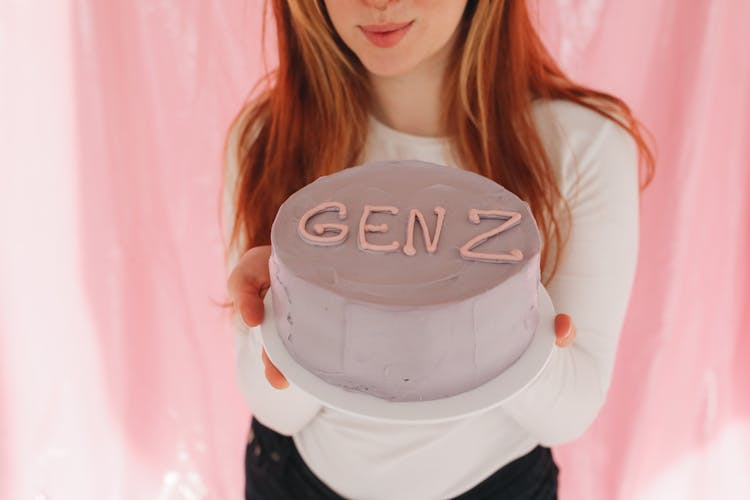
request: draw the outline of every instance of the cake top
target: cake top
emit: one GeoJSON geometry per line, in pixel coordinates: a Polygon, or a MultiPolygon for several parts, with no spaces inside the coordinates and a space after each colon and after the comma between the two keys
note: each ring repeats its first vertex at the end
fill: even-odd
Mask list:
{"type": "Polygon", "coordinates": [[[432,306],[465,299],[488,291],[519,272],[534,272],[539,277],[540,234],[527,204],[495,182],[478,174],[457,168],[413,160],[375,162],[351,167],[331,175],[323,176],[291,195],[280,207],[273,224],[271,234],[272,252],[293,274],[351,300],[361,300],[390,307],[432,306]]]}

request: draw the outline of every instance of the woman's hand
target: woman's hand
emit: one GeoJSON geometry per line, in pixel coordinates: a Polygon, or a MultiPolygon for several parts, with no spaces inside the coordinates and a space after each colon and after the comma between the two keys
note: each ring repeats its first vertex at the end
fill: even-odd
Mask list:
{"type": "MultiPolygon", "coordinates": [[[[271,252],[271,245],[253,247],[245,253],[238,261],[228,280],[228,288],[229,294],[234,304],[235,310],[239,311],[244,322],[251,327],[256,326],[263,321],[264,311],[263,300],[270,286],[270,277],[268,263],[271,252]]],[[[289,386],[288,382],[275,365],[270,361],[263,347],[262,358],[265,365],[265,375],[270,384],[277,389],[283,389],[289,386]]]]}
{"type": "Polygon", "coordinates": [[[575,339],[576,335],[576,328],[570,316],[566,314],[558,314],[555,318],[555,326],[556,344],[560,347],[567,347],[571,345],[575,339]]]}

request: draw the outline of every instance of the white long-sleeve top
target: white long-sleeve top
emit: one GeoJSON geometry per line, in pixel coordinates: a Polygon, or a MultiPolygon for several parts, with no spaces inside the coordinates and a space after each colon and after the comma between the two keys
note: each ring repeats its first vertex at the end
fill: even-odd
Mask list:
{"type": "MultiPolygon", "coordinates": [[[[255,328],[248,329],[236,313],[236,346],[239,386],[253,414],[263,424],[293,438],[301,456],[316,475],[343,497],[356,499],[409,500],[451,499],[477,485],[500,467],[532,450],[537,444],[550,446],[574,440],[588,428],[603,404],[610,383],[616,349],[634,277],[638,244],[639,201],[636,142],[618,124],[580,105],[560,100],[535,102],[533,114],[544,145],[556,172],[560,187],[572,210],[570,237],[561,254],[559,269],[547,288],[557,312],[569,313],[577,327],[577,337],[572,347],[554,349],[549,362],[537,379],[520,393],[490,411],[463,419],[433,424],[393,424],[360,418],[328,408],[293,384],[281,391],[268,384],[261,356],[262,341],[255,328]]],[[[416,159],[459,167],[444,139],[413,136],[390,128],[371,117],[364,161],[416,159]]],[[[235,170],[236,130],[229,135],[229,171],[235,170]]],[[[237,252],[229,260],[229,273],[237,262],[237,252]]],[[[226,206],[227,221],[231,221],[234,207],[226,206]]]]}

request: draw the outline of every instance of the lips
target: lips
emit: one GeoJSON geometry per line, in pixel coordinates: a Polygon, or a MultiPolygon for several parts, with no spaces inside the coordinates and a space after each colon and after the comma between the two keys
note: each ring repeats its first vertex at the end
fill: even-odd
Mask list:
{"type": "Polygon", "coordinates": [[[393,31],[403,28],[411,24],[413,21],[408,22],[400,23],[388,23],[376,25],[366,25],[360,26],[364,31],[376,33],[382,33],[386,32],[393,31]]]}
{"type": "Polygon", "coordinates": [[[414,21],[400,23],[388,23],[376,25],[360,25],[359,27],[367,38],[375,45],[382,48],[386,48],[394,46],[400,41],[410,28],[414,21]]]}

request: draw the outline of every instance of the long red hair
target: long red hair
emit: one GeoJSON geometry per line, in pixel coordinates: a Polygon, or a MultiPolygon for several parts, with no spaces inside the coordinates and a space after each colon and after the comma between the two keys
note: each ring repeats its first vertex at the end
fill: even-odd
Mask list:
{"type": "MultiPolygon", "coordinates": [[[[543,237],[542,267],[548,283],[557,268],[560,251],[549,257],[550,242],[562,249],[566,236],[562,219],[570,217],[570,210],[561,193],[530,113],[533,99],[563,99],[580,104],[616,121],[633,137],[639,148],[640,187],[645,188],[654,174],[654,156],[644,140],[645,130],[620,98],[576,84],[564,74],[543,45],[529,17],[525,0],[469,0],[458,29],[459,33],[449,64],[458,71],[445,72],[442,123],[464,168],[488,176],[529,203],[543,237]]],[[[236,209],[227,254],[236,246],[240,253],[255,246],[270,244],[270,229],[277,210],[289,195],[321,176],[359,163],[367,133],[367,119],[372,100],[366,69],[337,34],[330,21],[323,0],[270,0],[275,20],[278,49],[278,68],[269,72],[230,126],[240,128],[239,149],[226,153],[236,155],[239,166],[231,202],[236,209]]]]}

